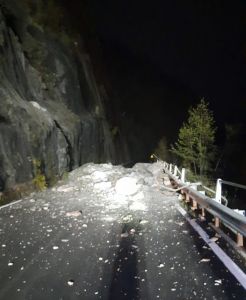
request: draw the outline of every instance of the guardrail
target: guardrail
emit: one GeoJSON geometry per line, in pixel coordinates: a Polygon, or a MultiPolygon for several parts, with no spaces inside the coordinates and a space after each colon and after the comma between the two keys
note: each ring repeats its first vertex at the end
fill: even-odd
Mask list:
{"type": "Polygon", "coordinates": [[[192,183],[187,183],[185,180],[185,170],[184,168],[180,171],[177,166],[164,162],[164,170],[168,175],[174,185],[181,188],[181,193],[184,197],[187,203],[192,202],[192,210],[196,210],[200,208],[202,212],[202,217],[205,217],[205,213],[206,211],[213,215],[215,219],[215,227],[219,227],[221,222],[222,223],[236,234],[237,238],[237,246],[243,247],[244,241],[244,237],[246,237],[246,217],[238,212],[237,212],[220,203],[223,198],[222,193],[222,184],[228,184],[236,187],[245,188],[246,190],[246,186],[226,181],[219,179],[217,181],[215,194],[215,199],[211,198],[205,195],[205,191],[197,191],[197,187],[200,183],[192,185],[192,183]]]}

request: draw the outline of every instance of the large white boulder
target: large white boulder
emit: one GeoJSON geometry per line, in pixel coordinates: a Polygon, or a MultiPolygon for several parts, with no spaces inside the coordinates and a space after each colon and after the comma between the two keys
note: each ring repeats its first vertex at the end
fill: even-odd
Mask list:
{"type": "Polygon", "coordinates": [[[141,186],[137,184],[137,180],[136,178],[128,177],[124,177],[120,179],[116,182],[116,184],[115,189],[117,194],[122,195],[129,196],[134,194],[137,193],[140,187],[141,186]]]}

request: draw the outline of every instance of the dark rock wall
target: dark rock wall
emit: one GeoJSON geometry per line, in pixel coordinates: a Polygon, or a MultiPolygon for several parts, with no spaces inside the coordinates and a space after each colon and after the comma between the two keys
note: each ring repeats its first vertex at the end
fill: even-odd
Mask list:
{"type": "Polygon", "coordinates": [[[35,174],[34,161],[39,161],[42,174],[44,174],[48,183],[53,181],[54,179],[86,162],[99,162],[110,161],[115,162],[116,156],[112,133],[105,115],[105,108],[92,69],[89,56],[83,51],[78,42],[68,46],[55,35],[43,30],[42,27],[32,22],[29,16],[23,16],[23,13],[12,7],[1,6],[0,13],[0,191],[6,190],[20,183],[31,182],[35,174]]]}

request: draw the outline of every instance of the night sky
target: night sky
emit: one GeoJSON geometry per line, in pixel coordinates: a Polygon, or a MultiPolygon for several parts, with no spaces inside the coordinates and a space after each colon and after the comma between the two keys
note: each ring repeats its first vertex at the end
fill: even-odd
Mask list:
{"type": "Polygon", "coordinates": [[[147,64],[151,64],[156,68],[157,72],[161,72],[186,87],[199,98],[204,97],[211,103],[211,108],[215,111],[218,121],[244,121],[245,96],[246,96],[244,80],[246,73],[246,45],[245,41],[246,25],[246,1],[179,1],[175,0],[169,1],[121,1],[106,0],[102,1],[90,0],[89,5],[90,11],[96,23],[96,29],[103,46],[104,42],[114,52],[116,45],[121,45],[125,52],[126,56],[130,54],[147,64]]]}
{"type": "Polygon", "coordinates": [[[246,1],[206,0],[135,1],[125,0],[86,0],[82,1],[72,0],[63,0],[66,4],[71,17],[71,21],[81,33],[87,44],[91,45],[88,50],[96,68],[98,65],[97,54],[93,56],[93,51],[98,47],[101,58],[101,77],[110,83],[112,90],[110,101],[115,107],[115,118],[112,122],[117,126],[117,119],[124,117],[123,123],[130,126],[129,118],[133,118],[138,124],[135,135],[141,134],[141,125],[144,135],[143,144],[132,147],[145,148],[151,143],[156,143],[161,136],[166,136],[170,144],[177,140],[178,130],[187,117],[187,112],[190,106],[196,104],[203,97],[209,102],[216,121],[217,131],[216,142],[219,147],[219,155],[224,154],[224,172],[228,178],[244,182],[246,174],[245,124],[246,104],[246,90],[245,86],[246,70],[246,1]],[[226,143],[225,124],[240,124],[240,132],[233,140],[226,143]],[[149,137],[153,137],[152,142],[149,137]]]}
{"type": "Polygon", "coordinates": [[[81,20],[86,16],[87,20],[87,26],[93,27],[93,32],[100,41],[100,45],[106,54],[108,60],[116,55],[118,50],[121,49],[121,60],[123,51],[126,59],[130,56],[142,61],[143,64],[150,65],[157,73],[161,73],[187,89],[198,99],[203,97],[211,103],[211,107],[214,111],[219,122],[244,121],[246,91],[244,82],[246,71],[246,1],[210,0],[206,1],[196,0],[192,1],[174,0],[167,1],[163,0],[147,1],[115,0],[90,0],[82,1],[72,0],[68,1],[64,0],[71,12],[73,20],[77,20],[76,26],[84,30],[84,24],[81,20]]]}

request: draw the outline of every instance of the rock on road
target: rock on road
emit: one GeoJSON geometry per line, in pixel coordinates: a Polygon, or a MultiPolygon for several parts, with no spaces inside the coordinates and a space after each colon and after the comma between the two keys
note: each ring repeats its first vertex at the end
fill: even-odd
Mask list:
{"type": "Polygon", "coordinates": [[[26,299],[58,299],[62,300],[73,299],[186,299],[214,299],[246,299],[244,290],[223,266],[187,223],[175,207],[178,202],[177,196],[173,193],[160,191],[159,187],[162,168],[160,163],[148,164],[139,163],[132,168],[125,168],[108,164],[87,164],[70,173],[66,182],[60,182],[58,186],[40,193],[34,194],[13,205],[0,209],[0,300],[26,299]]]}

